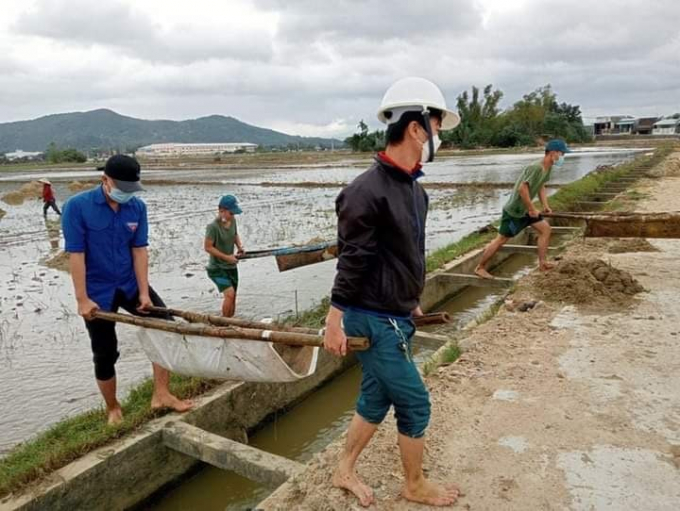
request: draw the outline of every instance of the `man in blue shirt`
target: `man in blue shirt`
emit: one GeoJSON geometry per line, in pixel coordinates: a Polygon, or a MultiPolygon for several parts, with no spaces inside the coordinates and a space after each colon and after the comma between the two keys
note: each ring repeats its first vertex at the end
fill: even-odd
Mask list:
{"type": "MultiPolygon", "coordinates": [[[[136,159],[123,155],[115,155],[106,162],[101,186],[79,194],[69,199],[64,207],[62,222],[65,241],[65,249],[70,255],[70,267],[79,313],[85,320],[91,343],[97,383],[106,403],[109,425],[122,422],[122,410],[116,396],[115,363],[119,357],[115,323],[91,318],[95,310],[116,311],[120,306],[131,314],[149,315],[143,311],[153,305],[164,306],[163,302],[148,284],[148,226],[146,204],[133,195],[143,189],[140,184],[140,167],[136,159]]],[[[180,400],[169,392],[169,371],[153,363],[154,391],[151,403],[152,408],[171,408],[182,413],[193,406],[191,402],[180,400]]]]}

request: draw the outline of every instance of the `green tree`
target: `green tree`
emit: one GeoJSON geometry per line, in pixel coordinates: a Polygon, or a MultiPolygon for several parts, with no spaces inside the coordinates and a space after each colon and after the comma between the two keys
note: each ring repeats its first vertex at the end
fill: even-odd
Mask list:
{"type": "Polygon", "coordinates": [[[377,130],[370,132],[366,123],[362,119],[357,126],[358,130],[354,135],[345,139],[345,143],[355,152],[372,152],[382,150],[385,146],[385,131],[377,130]]]}
{"type": "Polygon", "coordinates": [[[87,161],[86,155],[78,151],[74,148],[67,148],[63,150],[58,149],[54,141],[48,145],[45,157],[47,162],[55,164],[62,163],[71,163],[69,162],[83,163],[87,161]]]}
{"type": "Polygon", "coordinates": [[[469,95],[465,90],[457,99],[457,108],[461,118],[461,122],[457,128],[448,132],[442,132],[441,137],[443,142],[464,147],[473,147],[483,145],[489,145],[496,129],[497,119],[500,112],[499,105],[504,93],[499,90],[493,90],[493,86],[489,83],[483,90],[480,98],[480,88],[473,86],[469,95]]]}

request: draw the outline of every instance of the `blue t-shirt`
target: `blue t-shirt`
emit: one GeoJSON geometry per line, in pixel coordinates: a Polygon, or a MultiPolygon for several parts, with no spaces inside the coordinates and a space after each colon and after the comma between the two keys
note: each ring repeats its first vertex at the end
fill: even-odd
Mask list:
{"type": "Polygon", "coordinates": [[[62,227],[65,239],[65,251],[71,253],[85,253],[87,295],[103,310],[111,310],[115,292],[120,289],[130,300],[137,292],[137,285],[132,256],[132,248],[148,246],[148,226],[146,204],[136,197],[124,204],[120,204],[117,212],[110,207],[106,200],[103,190],[100,186],[71,197],[64,205],[62,219],[62,227]]]}

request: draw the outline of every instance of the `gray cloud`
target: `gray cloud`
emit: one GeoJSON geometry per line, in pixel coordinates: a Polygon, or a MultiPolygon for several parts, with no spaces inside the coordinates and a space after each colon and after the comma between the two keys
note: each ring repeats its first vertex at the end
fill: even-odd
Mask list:
{"type": "Polygon", "coordinates": [[[181,21],[168,28],[163,27],[146,14],[138,11],[122,0],[112,0],[105,2],[93,2],[89,0],[40,0],[34,9],[25,13],[18,18],[13,28],[18,34],[38,36],[73,45],[98,45],[122,50],[128,55],[151,61],[184,64],[202,60],[238,57],[259,60],[268,60],[272,55],[272,47],[269,34],[263,31],[227,30],[208,29],[181,21]]]}
{"type": "Polygon", "coordinates": [[[473,0],[449,0],[444,2],[437,0],[401,1],[363,0],[338,0],[330,4],[322,4],[314,0],[289,1],[285,0],[255,0],[255,4],[265,9],[280,12],[281,18],[278,36],[286,40],[303,41],[323,40],[330,43],[343,42],[348,39],[381,41],[386,39],[427,41],[442,33],[460,33],[472,31],[481,25],[482,15],[473,0]]]}
{"type": "Polygon", "coordinates": [[[277,12],[278,23],[273,34],[263,29],[222,30],[179,19],[161,26],[150,15],[136,11],[132,0],[98,3],[81,0],[38,0],[37,7],[15,19],[12,32],[0,33],[0,48],[20,48],[25,42],[46,41],[65,51],[44,56],[64,65],[45,65],[45,61],[18,59],[20,51],[0,62],[7,70],[0,78],[0,121],[56,112],[107,106],[133,116],[176,119],[218,113],[235,116],[258,125],[287,127],[311,135],[315,125],[343,136],[362,118],[377,127],[375,112],[383,92],[396,78],[420,74],[438,83],[451,104],[462,90],[491,83],[505,92],[505,107],[535,88],[550,82],[561,100],[580,105],[587,116],[606,113],[665,114],[680,110],[680,36],[675,24],[680,17],[680,3],[668,1],[602,0],[588,3],[563,0],[531,0],[508,11],[483,13],[477,0],[437,2],[339,0],[331,5],[305,0],[252,0],[265,16],[277,12]]]}

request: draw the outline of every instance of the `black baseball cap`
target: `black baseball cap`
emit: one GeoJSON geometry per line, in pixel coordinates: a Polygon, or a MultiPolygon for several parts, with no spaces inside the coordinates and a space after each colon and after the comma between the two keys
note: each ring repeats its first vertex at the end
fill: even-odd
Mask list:
{"type": "Polygon", "coordinates": [[[114,180],[116,187],[123,192],[130,193],[144,190],[140,182],[140,175],[141,171],[140,166],[136,159],[126,155],[118,154],[109,158],[103,167],[98,167],[99,170],[103,170],[106,175],[114,180]]]}

